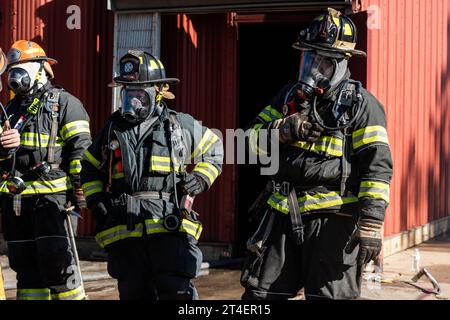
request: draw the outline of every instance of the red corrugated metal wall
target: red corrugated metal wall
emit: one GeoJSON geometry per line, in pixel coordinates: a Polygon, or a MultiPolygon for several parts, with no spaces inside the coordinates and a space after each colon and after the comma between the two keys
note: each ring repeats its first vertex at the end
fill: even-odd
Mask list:
{"type": "Polygon", "coordinates": [[[449,215],[450,177],[450,153],[449,144],[450,132],[449,91],[449,33],[450,25],[449,2],[445,0],[365,0],[363,4],[369,15],[368,45],[368,89],[373,92],[385,106],[387,112],[389,137],[393,152],[394,172],[391,195],[391,204],[388,210],[386,222],[386,234],[390,235],[416,227],[449,215]]]}
{"type": "MultiPolygon", "coordinates": [[[[225,134],[225,129],[236,128],[237,118],[236,87],[236,30],[228,22],[228,14],[186,15],[178,15],[162,16],[161,51],[161,58],[167,69],[167,75],[180,78],[181,82],[175,89],[176,99],[174,109],[189,113],[197,119],[201,120],[206,127],[219,129],[225,134]]],[[[235,168],[231,165],[225,165],[223,172],[210,190],[196,199],[195,208],[199,213],[204,226],[202,241],[231,242],[235,240],[236,227],[235,222],[235,168]]]]}
{"type": "MultiPolygon", "coordinates": [[[[111,110],[111,90],[107,86],[112,76],[113,38],[114,21],[112,12],[106,10],[106,1],[78,0],[0,0],[1,19],[0,24],[0,46],[6,51],[13,42],[20,39],[27,39],[35,41],[42,45],[49,56],[56,59],[60,62],[54,68],[56,78],[53,83],[60,85],[80,99],[89,113],[91,120],[91,128],[94,134],[105,121],[111,110]],[[81,29],[69,30],[66,23],[72,13],[66,13],[68,6],[77,5],[81,10],[81,29]]],[[[88,218],[79,221],[78,235],[91,235],[93,230],[92,220],[88,218]]],[[[6,102],[7,92],[3,92],[2,101],[6,102]]]]}

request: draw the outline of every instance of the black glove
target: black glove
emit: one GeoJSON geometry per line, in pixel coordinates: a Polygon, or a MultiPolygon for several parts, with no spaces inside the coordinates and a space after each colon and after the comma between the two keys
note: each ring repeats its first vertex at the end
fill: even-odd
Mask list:
{"type": "Polygon", "coordinates": [[[281,143],[292,143],[298,141],[315,142],[321,135],[323,128],[316,123],[312,123],[308,116],[297,112],[287,117],[282,119],[276,120],[271,124],[270,129],[279,129],[279,138],[281,143]]]}
{"type": "Polygon", "coordinates": [[[381,221],[371,219],[367,219],[361,218],[357,224],[357,228],[351,237],[345,248],[345,252],[348,254],[352,253],[355,248],[359,243],[359,248],[357,261],[358,265],[363,265],[368,263],[372,260],[375,260],[381,252],[382,248],[382,236],[381,232],[383,224],[381,221]]]}
{"type": "Polygon", "coordinates": [[[206,182],[199,176],[195,174],[188,173],[185,178],[184,180],[184,184],[183,189],[184,187],[185,192],[191,196],[195,196],[201,193],[206,190],[206,182]]]}
{"type": "Polygon", "coordinates": [[[106,222],[108,214],[111,211],[112,203],[110,196],[106,195],[102,195],[90,202],[90,206],[89,207],[94,216],[96,223],[97,228],[102,227],[106,222]]]}

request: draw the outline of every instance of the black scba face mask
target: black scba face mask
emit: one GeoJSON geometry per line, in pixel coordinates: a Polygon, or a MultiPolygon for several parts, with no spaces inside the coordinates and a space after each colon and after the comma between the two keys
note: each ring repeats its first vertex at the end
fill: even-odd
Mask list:
{"type": "Polygon", "coordinates": [[[310,99],[316,96],[324,95],[325,93],[335,89],[344,78],[347,70],[348,60],[334,58],[319,54],[314,51],[303,51],[301,57],[299,75],[299,88],[305,99],[310,99]]]}
{"type": "Polygon", "coordinates": [[[137,123],[143,121],[153,114],[155,108],[155,104],[156,90],[154,87],[124,87],[121,92],[121,100],[122,104],[121,113],[125,120],[131,123],[137,123]]]}
{"type": "Polygon", "coordinates": [[[26,70],[21,68],[12,68],[8,75],[8,87],[16,94],[25,94],[31,90],[31,80],[30,76],[26,70]]]}

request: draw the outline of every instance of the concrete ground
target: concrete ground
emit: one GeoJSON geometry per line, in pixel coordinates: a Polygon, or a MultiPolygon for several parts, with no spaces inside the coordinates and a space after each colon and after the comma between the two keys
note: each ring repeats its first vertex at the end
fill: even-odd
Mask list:
{"type": "MultiPolygon", "coordinates": [[[[375,300],[450,300],[450,233],[447,234],[418,246],[421,255],[420,266],[426,268],[438,282],[442,290],[439,296],[424,293],[419,289],[403,282],[411,280],[415,273],[411,270],[414,248],[412,248],[384,259],[384,269],[380,281],[373,281],[369,279],[375,275],[369,271],[364,274],[362,289],[362,299],[375,300]]],[[[240,271],[237,267],[233,269],[208,269],[202,270],[202,274],[194,281],[202,300],[235,300],[239,299],[243,291],[239,283],[240,271]]],[[[82,261],[82,269],[86,290],[90,300],[117,300],[118,296],[116,281],[108,276],[105,262],[82,261]]],[[[6,256],[1,256],[0,261],[3,267],[8,299],[15,299],[15,274],[8,266],[6,256]]],[[[426,289],[433,289],[432,284],[423,277],[416,284],[426,289]]],[[[296,299],[302,299],[301,293],[296,299]]]]}

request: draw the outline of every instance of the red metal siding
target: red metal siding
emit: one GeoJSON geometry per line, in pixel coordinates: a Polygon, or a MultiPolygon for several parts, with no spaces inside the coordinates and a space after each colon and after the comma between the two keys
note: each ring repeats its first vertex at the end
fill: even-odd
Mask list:
{"type": "Polygon", "coordinates": [[[391,202],[387,215],[385,231],[387,235],[398,233],[427,223],[449,215],[450,178],[449,173],[450,160],[449,158],[450,114],[448,110],[449,94],[449,27],[449,3],[445,0],[370,0],[363,3],[366,9],[372,6],[369,11],[369,20],[374,17],[372,10],[379,8],[382,29],[368,29],[368,88],[385,106],[388,119],[388,131],[393,154],[394,166],[394,175],[391,192],[391,202]]]}
{"type": "MultiPolygon", "coordinates": [[[[236,93],[236,29],[228,24],[227,14],[189,15],[181,15],[162,16],[161,51],[161,58],[167,69],[168,75],[180,78],[181,82],[175,89],[176,98],[175,109],[192,115],[206,126],[219,129],[225,134],[225,129],[236,128],[237,118],[236,93]]],[[[231,242],[235,240],[235,166],[225,164],[223,172],[210,190],[196,199],[195,208],[199,213],[204,226],[202,241],[231,242]]]]}
{"type": "MultiPolygon", "coordinates": [[[[59,62],[54,68],[56,78],[53,83],[60,85],[80,99],[89,113],[91,121],[91,128],[94,134],[104,123],[111,111],[111,90],[107,86],[112,76],[113,36],[113,14],[106,10],[106,1],[78,0],[1,0],[0,46],[6,51],[13,42],[19,39],[29,39],[37,42],[43,46],[49,56],[56,58],[59,62]],[[69,30],[65,24],[70,15],[65,12],[70,5],[77,5],[81,10],[81,30],[69,30]]],[[[78,235],[91,235],[93,231],[93,224],[90,218],[79,221],[78,235]]],[[[5,91],[2,101],[5,102],[7,94],[5,91]]]]}

